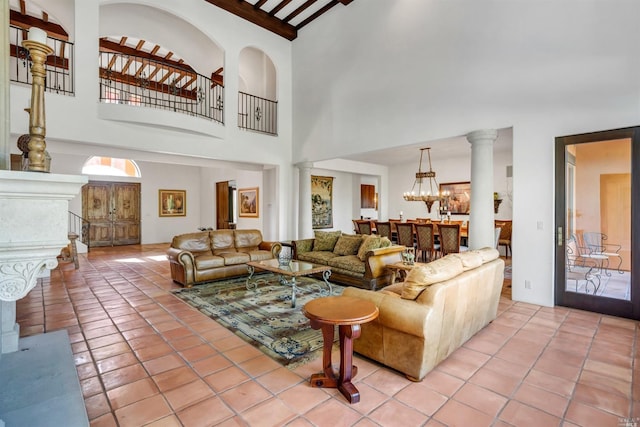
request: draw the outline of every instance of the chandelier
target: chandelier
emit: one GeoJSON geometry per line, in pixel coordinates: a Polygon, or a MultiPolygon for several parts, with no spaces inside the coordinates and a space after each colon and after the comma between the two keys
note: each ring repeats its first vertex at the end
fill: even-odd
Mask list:
{"type": "Polygon", "coordinates": [[[430,154],[430,147],[428,148],[421,148],[419,168],[418,172],[415,175],[416,178],[412,187],[411,191],[403,193],[404,200],[409,201],[421,201],[425,203],[429,214],[433,205],[437,201],[439,201],[441,206],[445,205],[449,197],[447,190],[441,193],[438,191],[439,187],[436,178],[436,174],[432,169],[430,154]],[[422,171],[422,163],[424,150],[427,150],[429,169],[426,173],[422,171]],[[423,180],[428,177],[428,189],[425,181],[423,180]],[[425,183],[425,190],[422,189],[423,183],[425,183]],[[416,185],[418,186],[416,194],[416,185]]]}

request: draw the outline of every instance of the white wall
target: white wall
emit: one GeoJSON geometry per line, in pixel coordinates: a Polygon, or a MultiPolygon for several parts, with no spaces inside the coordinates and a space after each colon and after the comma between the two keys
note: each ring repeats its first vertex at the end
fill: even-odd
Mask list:
{"type": "MultiPolygon", "coordinates": [[[[352,3],[338,13],[323,16],[323,24],[306,28],[304,36],[293,41],[295,133],[294,161],[327,160],[354,153],[459,136],[478,129],[513,127],[513,299],[548,305],[553,305],[554,226],[553,221],[553,145],[556,136],[637,125],[640,120],[640,83],[636,71],[640,65],[640,26],[635,24],[640,12],[640,2],[629,0],[524,0],[513,2],[498,0],[395,0],[372,0],[352,3]],[[531,289],[524,290],[524,279],[531,281],[531,289]]],[[[439,161],[436,166],[442,181],[450,180],[439,161]]],[[[390,183],[404,190],[411,182],[390,183]]]]}
{"type": "MultiPolygon", "coordinates": [[[[275,222],[276,229],[268,231],[279,238],[291,238],[295,232],[290,219],[291,177],[292,129],[291,42],[201,0],[132,0],[125,2],[118,0],[86,0],[64,3],[60,0],[55,3],[71,5],[73,13],[59,15],[75,21],[62,26],[75,28],[75,97],[46,93],[47,141],[74,144],[80,149],[84,147],[93,148],[93,154],[136,159],[136,153],[161,153],[179,158],[185,156],[195,159],[210,159],[229,162],[227,168],[251,171],[254,164],[260,170],[267,166],[279,172],[277,211],[283,213],[275,222]],[[212,46],[219,46],[224,53],[225,97],[225,125],[181,114],[146,108],[122,108],[119,116],[98,103],[99,86],[96,57],[99,37],[116,34],[121,31],[133,35],[143,35],[148,40],[180,43],[175,52],[207,68],[220,55],[212,46]],[[267,54],[277,70],[278,136],[270,136],[238,130],[237,123],[238,62],[241,50],[247,46],[253,46],[267,54]],[[150,10],[165,23],[171,22],[171,30],[144,19],[135,20],[135,28],[128,28],[133,24],[126,16],[132,10],[150,10]],[[178,40],[172,28],[178,28],[183,39],[178,40]],[[122,23],[116,18],[123,13],[122,23]],[[211,52],[212,58],[197,58],[206,56],[211,52]]],[[[30,96],[30,88],[11,85],[11,135],[14,139],[28,131],[28,116],[23,110],[30,96]]],[[[195,224],[185,224],[185,228],[202,225],[209,213],[205,211],[195,224]]],[[[247,186],[262,185],[261,176],[258,181],[247,186]]],[[[162,161],[174,163],[170,156],[162,161]]],[[[150,236],[154,241],[163,236],[150,236]]]]}

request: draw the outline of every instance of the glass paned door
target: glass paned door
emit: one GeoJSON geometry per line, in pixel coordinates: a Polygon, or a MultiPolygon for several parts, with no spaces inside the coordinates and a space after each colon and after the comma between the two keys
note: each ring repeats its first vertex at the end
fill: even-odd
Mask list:
{"type": "Polygon", "coordinates": [[[632,212],[634,204],[634,197],[632,192],[634,163],[632,153],[638,144],[636,128],[557,138],[556,143],[556,233],[556,304],[637,319],[640,315],[638,308],[639,292],[634,292],[633,267],[633,229],[632,212]]]}

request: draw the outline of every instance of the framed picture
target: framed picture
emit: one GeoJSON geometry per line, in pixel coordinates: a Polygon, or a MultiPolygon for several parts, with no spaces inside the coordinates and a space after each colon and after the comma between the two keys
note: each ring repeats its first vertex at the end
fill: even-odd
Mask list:
{"type": "Polygon", "coordinates": [[[159,189],[159,217],[186,216],[186,190],[171,190],[159,189]]]}
{"type": "Polygon", "coordinates": [[[259,218],[259,187],[254,187],[252,188],[238,189],[238,195],[239,217],[248,217],[259,218]]]}
{"type": "Polygon", "coordinates": [[[440,207],[441,213],[442,211],[445,215],[448,210],[453,214],[468,215],[470,212],[470,202],[471,182],[456,182],[452,183],[443,183],[439,185],[439,190],[441,195],[448,191],[448,201],[446,205],[440,207]]]}
{"type": "Polygon", "coordinates": [[[312,228],[314,229],[333,228],[332,202],[333,182],[334,177],[311,176],[312,216],[312,228]]]}

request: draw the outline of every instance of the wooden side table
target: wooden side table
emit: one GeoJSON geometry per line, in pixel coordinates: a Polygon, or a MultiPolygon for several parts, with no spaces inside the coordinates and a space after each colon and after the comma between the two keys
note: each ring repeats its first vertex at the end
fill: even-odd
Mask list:
{"type": "Polygon", "coordinates": [[[386,265],[385,267],[390,270],[393,271],[393,275],[392,284],[397,282],[398,280],[403,281],[405,280],[408,273],[415,265],[420,263],[409,264],[405,264],[402,262],[397,262],[395,263],[386,265]]]}
{"type": "Polygon", "coordinates": [[[379,314],[378,308],[372,302],[358,298],[342,296],[330,296],[309,301],[302,309],[303,314],[309,319],[312,329],[322,329],[324,343],[323,348],[323,372],[312,375],[310,382],[312,387],[324,387],[337,388],[352,403],[357,403],[360,399],[359,390],[350,382],[357,373],[357,367],[353,365],[352,359],[353,355],[353,340],[359,337],[361,332],[361,324],[374,320],[379,314]],[[334,325],[339,326],[340,359],[339,373],[337,378],[332,366],[332,349],[334,337],[334,325]]]}

